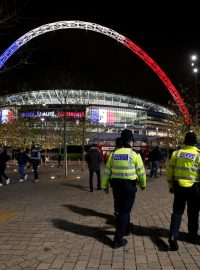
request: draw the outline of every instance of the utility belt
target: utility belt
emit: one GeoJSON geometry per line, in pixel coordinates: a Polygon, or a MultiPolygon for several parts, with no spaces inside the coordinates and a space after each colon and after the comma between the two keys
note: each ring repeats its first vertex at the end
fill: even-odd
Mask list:
{"type": "MultiPolygon", "coordinates": [[[[187,189],[191,189],[192,190],[196,193],[200,194],[200,182],[194,182],[192,186],[190,187],[184,187],[187,189]]],[[[174,181],[174,186],[175,190],[179,189],[180,187],[183,188],[183,187],[178,184],[178,181],[174,181]]]]}
{"type": "Polygon", "coordinates": [[[116,184],[124,185],[128,185],[126,184],[136,186],[138,184],[138,180],[136,179],[132,180],[126,179],[113,178],[111,179],[110,180],[110,185],[111,187],[116,184]]]}

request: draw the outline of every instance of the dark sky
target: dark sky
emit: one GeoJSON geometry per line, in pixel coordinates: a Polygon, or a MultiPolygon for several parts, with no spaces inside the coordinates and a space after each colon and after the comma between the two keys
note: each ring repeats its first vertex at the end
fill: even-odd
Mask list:
{"type": "MultiPolygon", "coordinates": [[[[141,97],[162,104],[166,105],[171,96],[156,74],[135,54],[118,42],[104,35],[89,31],[68,29],[47,33],[35,38],[22,47],[16,54],[9,59],[6,65],[11,66],[15,63],[19,62],[20,58],[27,58],[27,64],[1,74],[0,80],[2,93],[10,93],[25,90],[60,88],[89,89],[124,94],[141,97]]],[[[191,13],[189,8],[175,10],[167,1],[168,6],[156,6],[134,7],[134,2],[129,1],[119,5],[108,3],[93,1],[95,5],[90,5],[84,0],[85,5],[81,5],[77,2],[61,1],[29,0],[24,7],[20,6],[20,19],[4,32],[3,39],[0,46],[1,53],[15,40],[27,32],[43,24],[64,20],[79,20],[93,22],[111,28],[130,39],[139,46],[152,58],[156,61],[177,88],[188,80],[193,80],[194,75],[189,64],[189,56],[193,53],[200,53],[200,36],[195,28],[195,17],[191,20],[187,15],[191,13]]],[[[19,1],[21,5],[23,1],[19,1]]]]}

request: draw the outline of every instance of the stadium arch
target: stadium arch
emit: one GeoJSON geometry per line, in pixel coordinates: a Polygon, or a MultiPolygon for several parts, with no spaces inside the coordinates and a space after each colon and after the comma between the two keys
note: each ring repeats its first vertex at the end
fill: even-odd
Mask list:
{"type": "Polygon", "coordinates": [[[153,59],[143,50],[132,41],[119,33],[111,29],[95,23],[81,21],[75,20],[70,21],[60,21],[43,25],[36,28],[28,32],[15,41],[0,57],[0,70],[9,58],[21,47],[29,41],[34,38],[45,33],[57,30],[64,29],[83,29],[92,31],[100,33],[108,36],[116,40],[128,48],[132,51],[148,65],[157,75],[170,93],[174,100],[177,104],[179,108],[185,119],[185,121],[188,126],[191,125],[191,121],[188,110],[179,93],[168,77],[165,73],[153,59]]]}

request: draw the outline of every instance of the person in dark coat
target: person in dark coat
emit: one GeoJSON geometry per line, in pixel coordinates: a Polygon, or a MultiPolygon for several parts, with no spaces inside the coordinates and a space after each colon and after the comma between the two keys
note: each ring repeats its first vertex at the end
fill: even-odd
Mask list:
{"type": "Polygon", "coordinates": [[[152,163],[150,173],[150,177],[157,177],[158,167],[159,169],[159,164],[162,159],[162,154],[159,146],[156,146],[152,151],[151,157],[152,161],[152,163]]]}
{"type": "Polygon", "coordinates": [[[10,182],[10,178],[8,178],[8,177],[5,173],[6,166],[6,162],[10,159],[10,157],[7,153],[3,147],[0,147],[0,187],[4,186],[3,185],[2,175],[4,177],[6,181],[6,185],[8,185],[10,182]]]}
{"type": "Polygon", "coordinates": [[[24,182],[22,181],[27,180],[28,176],[25,172],[26,163],[31,161],[29,157],[24,150],[24,149],[21,148],[19,151],[19,153],[16,158],[18,162],[18,170],[20,175],[20,179],[19,182],[24,182]]]}
{"type": "Polygon", "coordinates": [[[59,166],[63,167],[63,164],[61,163],[62,159],[62,155],[59,153],[57,158],[58,164],[57,163],[57,168],[61,167],[59,166]]]}
{"type": "Polygon", "coordinates": [[[104,161],[103,157],[100,152],[96,146],[96,144],[94,144],[89,150],[86,156],[86,160],[88,165],[89,173],[89,180],[90,192],[93,192],[93,176],[94,172],[96,173],[97,177],[97,190],[100,190],[101,188],[101,182],[100,165],[104,161]]]}
{"type": "Polygon", "coordinates": [[[41,161],[41,155],[39,150],[38,150],[34,147],[32,147],[31,154],[30,162],[32,166],[34,173],[34,178],[35,182],[39,181],[38,176],[38,167],[41,161]]]}

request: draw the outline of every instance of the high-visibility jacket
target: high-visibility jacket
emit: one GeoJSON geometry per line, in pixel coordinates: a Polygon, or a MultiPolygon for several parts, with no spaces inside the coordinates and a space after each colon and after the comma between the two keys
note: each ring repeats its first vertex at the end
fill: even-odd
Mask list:
{"type": "Polygon", "coordinates": [[[196,182],[200,182],[200,153],[199,149],[193,146],[186,145],[181,149],[173,152],[172,156],[169,162],[169,165],[167,171],[167,179],[169,186],[169,188],[173,188],[173,184],[176,180],[180,186],[185,187],[190,187],[196,182]]]}
{"type": "Polygon", "coordinates": [[[107,189],[109,186],[109,180],[114,178],[114,179],[137,180],[138,180],[141,187],[145,187],[146,185],[146,175],[143,162],[141,156],[131,149],[129,148],[120,148],[115,151],[110,155],[106,164],[102,181],[102,185],[101,185],[103,189],[107,189]]]}

